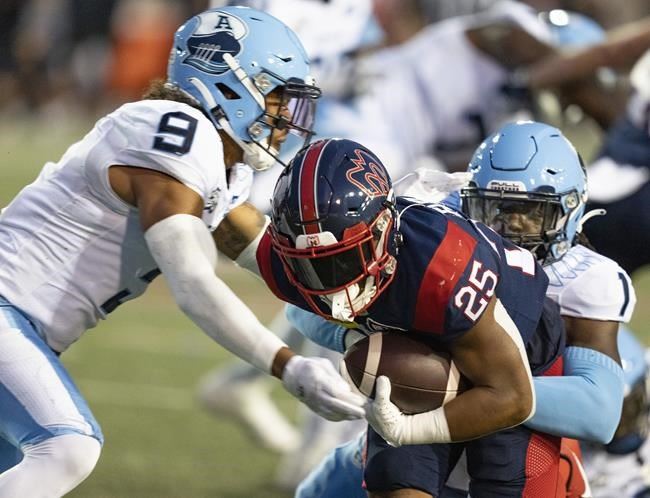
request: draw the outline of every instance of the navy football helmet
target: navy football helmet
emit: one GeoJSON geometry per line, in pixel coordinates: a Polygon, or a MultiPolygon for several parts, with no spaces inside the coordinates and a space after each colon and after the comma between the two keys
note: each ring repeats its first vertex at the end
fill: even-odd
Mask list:
{"type": "Polygon", "coordinates": [[[391,180],[384,166],[372,152],[358,143],[344,139],[326,139],[314,143],[299,151],[278,179],[273,196],[271,232],[274,250],[279,254],[289,278],[317,314],[329,319],[351,321],[372,304],[393,278],[396,262],[389,249],[389,241],[394,225],[394,197],[391,180]]]}
{"type": "Polygon", "coordinates": [[[558,129],[542,123],[526,121],[508,124],[489,137],[476,149],[468,170],[474,174],[469,186],[461,191],[462,211],[471,218],[481,221],[518,245],[532,251],[543,264],[551,263],[561,258],[576,241],[577,234],[581,229],[587,196],[586,173],[582,160],[574,148],[558,129]]]}
{"type": "Polygon", "coordinates": [[[226,7],[206,11],[186,21],[176,32],[168,66],[168,83],[179,88],[198,103],[218,129],[222,129],[244,150],[244,161],[257,170],[267,169],[277,160],[279,151],[272,147],[271,140],[273,132],[286,130],[303,138],[307,144],[314,134],[312,130],[316,99],[321,95],[309,73],[309,61],[302,45],[294,33],[282,22],[266,13],[245,7],[226,7]],[[266,107],[265,97],[277,89],[281,90],[279,98],[283,106],[277,114],[269,113],[266,107]]]}

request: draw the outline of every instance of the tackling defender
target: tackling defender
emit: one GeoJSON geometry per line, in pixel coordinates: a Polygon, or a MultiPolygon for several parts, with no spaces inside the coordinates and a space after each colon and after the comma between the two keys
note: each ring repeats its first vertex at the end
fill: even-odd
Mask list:
{"type": "Polygon", "coordinates": [[[180,308],[215,341],[258,368],[281,378],[286,389],[325,417],[335,420],[363,417],[363,399],[352,392],[327,360],[297,356],[266,328],[214,273],[218,248],[234,259],[260,230],[258,212],[243,204],[251,178],[250,166],[260,171],[272,165],[289,131],[310,139],[313,106],[320,93],[308,75],[309,64],[300,42],[285,25],[265,13],[245,8],[228,8],[207,11],[187,21],[175,34],[166,83],[155,83],[144,100],[124,105],[99,121],[81,141],[71,146],[57,164],[48,163],[37,179],[18,194],[0,216],[0,398],[0,437],[11,445],[6,454],[22,460],[7,461],[0,477],[0,497],[61,496],[77,486],[93,469],[101,451],[102,431],[57,356],[124,301],[137,297],[158,274],[163,273],[180,308]]]}
{"type": "Polygon", "coordinates": [[[630,321],[636,300],[629,276],[616,262],[597,253],[580,243],[582,226],[595,212],[584,214],[587,197],[586,171],[578,155],[567,141],[569,150],[552,137],[562,137],[560,130],[540,123],[524,122],[507,125],[484,142],[477,150],[469,167],[474,178],[461,194],[463,212],[473,219],[481,221],[518,245],[531,251],[544,266],[549,279],[548,296],[560,305],[567,332],[568,347],[564,356],[565,377],[556,379],[537,379],[536,392],[545,402],[540,404],[531,422],[536,429],[565,436],[605,443],[611,439],[619,419],[623,392],[621,363],[617,346],[618,324],[630,321]],[[562,424],[558,424],[557,406],[562,406],[562,424]]]}

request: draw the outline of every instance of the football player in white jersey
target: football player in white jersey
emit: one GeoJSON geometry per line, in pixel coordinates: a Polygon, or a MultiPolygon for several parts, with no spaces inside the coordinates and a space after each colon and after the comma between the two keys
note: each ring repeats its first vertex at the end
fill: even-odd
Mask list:
{"type": "Polygon", "coordinates": [[[216,342],[261,370],[281,378],[286,389],[322,415],[335,421],[363,417],[363,399],[352,392],[327,360],[297,356],[270,332],[214,273],[218,248],[232,258],[251,258],[247,245],[263,233],[264,217],[244,202],[253,170],[271,166],[289,132],[310,139],[313,106],[320,93],[309,78],[307,56],[294,33],[275,18],[253,9],[232,7],[207,11],[188,20],[175,34],[166,82],[155,83],[142,101],[126,104],[104,118],[80,141],[70,147],[57,164],[47,164],[35,182],[24,188],[2,212],[0,223],[0,419],[1,456],[0,497],[58,497],[76,487],[95,468],[103,438],[97,422],[57,356],[123,302],[140,295],[157,275],[163,273],[179,307],[216,342]]]}

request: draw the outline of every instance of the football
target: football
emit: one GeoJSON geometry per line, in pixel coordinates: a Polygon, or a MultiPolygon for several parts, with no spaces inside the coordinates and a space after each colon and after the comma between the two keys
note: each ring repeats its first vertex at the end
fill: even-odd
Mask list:
{"type": "Polygon", "coordinates": [[[461,375],[448,352],[436,349],[426,342],[400,333],[374,333],[352,345],[345,353],[341,366],[343,376],[367,397],[373,398],[375,393],[375,381],[378,376],[385,375],[390,379],[392,387],[391,392],[391,401],[405,413],[410,414],[425,412],[444,405],[470,386],[466,378],[461,375]]]}

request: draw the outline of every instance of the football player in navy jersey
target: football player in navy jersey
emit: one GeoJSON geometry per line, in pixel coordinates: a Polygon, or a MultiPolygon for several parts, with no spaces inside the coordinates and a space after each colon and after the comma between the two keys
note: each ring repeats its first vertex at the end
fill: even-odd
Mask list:
{"type": "Polygon", "coordinates": [[[536,490],[532,496],[547,496],[555,490],[560,439],[535,432],[519,425],[533,415],[535,406],[531,375],[560,374],[563,348],[563,331],[557,308],[544,298],[548,279],[530,253],[507,242],[491,230],[442,205],[429,206],[393,195],[391,181],[380,161],[369,150],[351,140],[322,140],[301,151],[281,176],[274,191],[271,227],[255,245],[260,274],[278,297],[328,319],[345,323],[360,335],[386,330],[425,336],[451,351],[460,370],[476,386],[439,409],[417,415],[404,415],[389,401],[390,383],[386,377],[378,379],[376,400],[366,410],[370,422],[365,480],[372,496],[438,496],[450,469],[464,447],[471,459],[472,494],[502,496],[520,496],[522,492],[536,490]],[[475,439],[462,445],[448,444],[475,439]]]}
{"type": "MultiPolygon", "coordinates": [[[[564,354],[565,377],[536,377],[537,413],[526,425],[538,430],[604,443],[611,441],[619,419],[623,394],[623,376],[616,341],[619,323],[629,321],[635,302],[634,292],[627,275],[616,263],[576,243],[581,226],[585,220],[586,182],[583,166],[575,150],[557,129],[540,123],[524,122],[506,126],[485,141],[477,151],[470,165],[474,177],[470,187],[463,191],[463,208],[467,214],[484,222],[536,254],[550,279],[547,295],[559,304],[569,328],[572,345],[564,354]],[[557,406],[564,407],[560,415],[557,406]]],[[[360,486],[361,477],[341,478],[335,476],[354,476],[355,462],[360,454],[359,441],[337,448],[298,489],[297,497],[334,496],[341,485],[350,496],[363,496],[360,486]]],[[[287,312],[292,322],[311,338],[339,350],[345,349],[326,335],[348,342],[351,333],[334,324],[328,325],[291,306],[287,312]]],[[[455,472],[451,484],[458,488],[467,489],[466,474],[455,472]]],[[[636,443],[633,452],[644,439],[617,436],[614,442],[636,443]]],[[[507,257],[513,265],[520,253],[506,251],[507,257]]],[[[634,374],[635,384],[630,386],[631,391],[638,392],[637,380],[645,377],[634,374]]],[[[629,342],[631,335],[626,331],[618,341],[629,342]]],[[[638,364],[627,354],[626,365],[638,364]]],[[[581,473],[574,468],[574,478],[581,473]]]]}

